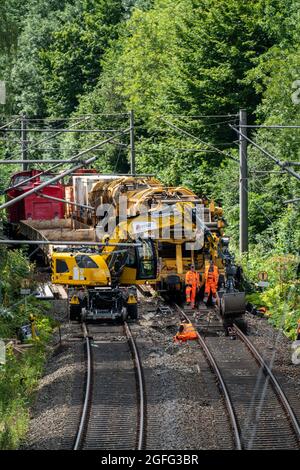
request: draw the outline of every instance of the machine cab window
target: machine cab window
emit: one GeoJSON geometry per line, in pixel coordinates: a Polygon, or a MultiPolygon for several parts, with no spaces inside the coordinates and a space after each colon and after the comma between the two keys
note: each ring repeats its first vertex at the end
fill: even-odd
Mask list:
{"type": "MultiPolygon", "coordinates": [[[[42,175],[39,177],[40,183],[48,182],[51,178],[53,178],[54,175],[52,174],[48,175],[42,175]]],[[[51,183],[49,184],[51,185],[57,185],[57,182],[53,182],[51,183]]]]}
{"type": "Polygon", "coordinates": [[[157,258],[154,244],[152,240],[148,239],[149,240],[138,240],[142,242],[142,245],[136,247],[137,269],[137,279],[141,280],[152,279],[156,279],[157,269],[157,258]]]}
{"type": "Polygon", "coordinates": [[[69,271],[69,269],[67,263],[63,260],[57,259],[56,262],[56,272],[59,273],[65,273],[69,271]]]}
{"type": "Polygon", "coordinates": [[[13,177],[12,182],[12,184],[10,185],[14,186],[18,185],[26,181],[27,179],[28,181],[29,176],[23,175],[19,175],[21,176],[17,176],[13,177]]]}
{"type": "Polygon", "coordinates": [[[86,255],[77,255],[75,258],[77,264],[79,268],[98,268],[98,265],[92,260],[90,256],[86,255]]]}

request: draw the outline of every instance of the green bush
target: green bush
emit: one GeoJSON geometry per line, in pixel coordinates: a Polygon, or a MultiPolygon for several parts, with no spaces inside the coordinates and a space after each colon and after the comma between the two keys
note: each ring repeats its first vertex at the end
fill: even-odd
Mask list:
{"type": "Polygon", "coordinates": [[[29,424],[29,406],[31,405],[38,382],[42,374],[46,358],[46,344],[50,337],[53,330],[54,322],[49,318],[40,316],[35,323],[39,332],[39,340],[33,342],[33,347],[17,358],[12,351],[8,349],[7,354],[7,361],[0,371],[0,449],[16,449],[27,432],[29,424]]]}
{"type": "Polygon", "coordinates": [[[254,248],[251,247],[249,259],[243,259],[242,262],[246,277],[254,283],[258,283],[258,274],[263,271],[268,273],[269,287],[261,292],[257,292],[247,295],[247,300],[257,306],[264,306],[268,308],[268,312],[269,322],[275,327],[281,329],[288,338],[294,340],[296,336],[296,332],[297,322],[300,317],[300,282],[297,278],[296,272],[299,262],[299,258],[295,255],[291,254],[285,255],[278,255],[275,250],[266,254],[263,252],[262,247],[258,245],[254,248]]]}
{"type": "Polygon", "coordinates": [[[53,320],[45,315],[49,308],[49,304],[30,296],[26,298],[20,296],[20,290],[24,285],[24,281],[33,291],[35,284],[32,279],[33,265],[29,263],[22,250],[5,250],[1,247],[0,252],[1,279],[0,284],[0,338],[15,338],[20,327],[29,323],[29,315],[33,314],[36,318],[36,326],[39,334],[37,340],[28,340],[34,345],[24,353],[16,357],[12,350],[8,348],[6,364],[0,368],[0,449],[14,449],[18,447],[28,428],[29,420],[29,409],[38,381],[42,374],[46,356],[46,345],[50,338],[55,324],[53,320]]]}

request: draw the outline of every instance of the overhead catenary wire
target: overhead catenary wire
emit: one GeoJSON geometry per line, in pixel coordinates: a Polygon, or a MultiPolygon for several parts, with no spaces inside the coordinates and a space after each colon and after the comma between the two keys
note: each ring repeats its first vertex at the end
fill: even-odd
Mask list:
{"type": "MultiPolygon", "coordinates": [[[[253,203],[260,211],[268,221],[270,223],[273,233],[274,237],[275,235],[275,233],[273,225],[274,225],[274,221],[267,215],[265,211],[260,204],[256,203],[256,201],[254,200],[252,200],[253,203]]],[[[271,241],[272,245],[274,245],[275,247],[275,242],[271,241]]],[[[250,191],[246,189],[246,190],[249,195],[250,191]]],[[[269,241],[270,243],[270,240],[269,241]]]]}
{"type": "Polygon", "coordinates": [[[250,168],[249,173],[254,173],[260,175],[260,173],[263,177],[264,173],[267,177],[270,174],[276,174],[280,175],[285,174],[287,173],[283,170],[277,170],[279,171],[273,170],[261,170],[251,169],[250,168]]]}
{"type": "MultiPolygon", "coordinates": [[[[265,189],[258,179],[256,177],[254,178],[249,178],[250,182],[250,184],[254,184],[256,187],[260,192],[264,192],[264,188],[265,189]]],[[[252,200],[252,201],[256,207],[260,208],[259,209],[270,223],[272,224],[275,222],[274,221],[270,219],[270,217],[266,214],[264,210],[260,205],[255,202],[257,201],[252,200]]],[[[268,197],[277,202],[280,202],[278,198],[272,194],[273,195],[269,194],[268,197]]],[[[283,201],[281,201],[281,203],[286,203],[283,201]]],[[[287,173],[285,172],[281,172],[285,174],[287,173]]],[[[250,193],[250,191],[247,192],[250,193]]]]}
{"type": "Polygon", "coordinates": [[[252,128],[257,129],[255,128],[262,129],[300,129],[300,125],[242,125],[239,127],[244,128],[252,128]]]}
{"type": "MultiPolygon", "coordinates": [[[[260,192],[264,192],[264,188],[265,189],[263,185],[257,177],[256,176],[253,178],[249,178],[250,182],[250,184],[254,184],[256,187],[260,192]]],[[[275,196],[272,194],[268,194],[268,197],[277,202],[281,202],[282,204],[286,204],[292,202],[296,201],[295,200],[285,201],[279,201],[279,199],[275,196]]],[[[278,172],[275,173],[279,174],[286,174],[286,172],[282,171],[278,172]]],[[[267,219],[271,222],[271,219],[265,214],[264,214],[267,219]]],[[[262,207],[261,210],[263,210],[262,207]]]]}
{"type": "MultiPolygon", "coordinates": [[[[189,119],[193,119],[212,118],[225,118],[234,117],[238,118],[239,116],[239,114],[230,114],[212,115],[192,115],[174,114],[169,114],[166,116],[171,117],[177,117],[189,119]]],[[[159,116],[162,117],[164,116],[159,116]]]]}
{"type": "MultiPolygon", "coordinates": [[[[39,152],[44,151],[42,152],[54,151],[59,152],[68,151],[72,151],[72,148],[70,147],[61,147],[58,143],[58,146],[56,147],[40,147],[32,149],[33,148],[29,148],[28,147],[27,152],[39,152]]],[[[120,142],[112,141],[110,144],[123,147],[129,147],[129,145],[124,144],[120,142]]],[[[89,141],[89,145],[98,141],[98,139],[89,141]]],[[[100,150],[103,151],[103,149],[98,149],[100,152],[100,150]]],[[[24,142],[30,142],[28,140],[24,142]]],[[[20,143],[20,141],[17,142],[20,143]]],[[[33,142],[35,141],[30,141],[33,142]]]]}
{"type": "MultiPolygon", "coordinates": [[[[263,215],[270,224],[271,227],[273,232],[273,235],[275,235],[274,228],[273,229],[274,222],[267,214],[260,204],[258,204],[255,200],[251,200],[253,203],[257,208],[263,215]]],[[[250,195],[251,191],[250,191],[246,188],[248,195],[250,195]]],[[[275,246],[275,243],[271,240],[269,240],[272,244],[273,245],[275,246]]]]}
{"type": "Polygon", "coordinates": [[[114,171],[115,173],[119,162],[119,161],[121,153],[121,146],[119,146],[118,156],[117,157],[114,169],[114,171]]]}
{"type": "MultiPolygon", "coordinates": [[[[254,179],[250,180],[250,184],[254,185],[259,191],[260,192],[264,192],[265,189],[262,183],[260,183],[260,181],[255,179],[253,180],[254,179]]],[[[280,200],[275,196],[272,194],[268,194],[268,198],[269,198],[277,202],[280,200]]]]}
{"type": "MultiPolygon", "coordinates": [[[[13,165],[21,164],[25,163],[30,164],[40,164],[59,163],[61,164],[68,163],[68,160],[64,159],[56,159],[58,160],[50,159],[51,160],[47,159],[41,160],[42,159],[36,160],[10,160],[6,159],[8,160],[0,160],[0,164],[4,164],[13,165]]],[[[92,150],[95,151],[97,151],[97,149],[92,150]]]]}
{"type": "MultiPolygon", "coordinates": [[[[11,138],[12,137],[7,135],[6,137],[0,137],[0,141],[2,141],[6,143],[21,143],[21,139],[11,138]]],[[[28,140],[26,140],[26,142],[31,142],[28,140]]]]}
{"type": "MultiPolygon", "coordinates": [[[[96,113],[83,115],[67,117],[65,118],[60,117],[56,117],[36,118],[26,118],[26,120],[35,122],[54,121],[64,121],[79,120],[83,118],[89,117],[89,118],[101,116],[104,117],[124,117],[129,115],[129,113],[125,112],[123,113],[96,113]]],[[[16,116],[17,120],[20,116],[16,116]]]]}
{"type": "MultiPolygon", "coordinates": [[[[151,129],[150,129],[144,125],[136,125],[135,128],[138,129],[142,129],[148,132],[151,130],[151,132],[155,132],[155,135],[158,135],[160,133],[165,132],[165,128],[156,126],[151,126],[151,129]]],[[[226,145],[231,145],[237,143],[238,143],[237,139],[236,141],[221,143],[223,142],[218,143],[219,146],[226,145]]],[[[236,120],[231,120],[227,121],[222,121],[222,123],[218,123],[219,127],[222,124],[236,123],[236,120]]],[[[197,130],[199,127],[203,128],[201,127],[205,128],[210,127],[210,124],[206,125],[204,124],[202,125],[197,127],[197,130]]],[[[216,124],[211,124],[214,125],[216,124]]]]}
{"type": "MultiPolygon", "coordinates": [[[[272,155],[241,132],[235,127],[230,124],[229,123],[230,128],[231,128],[236,131],[237,134],[244,138],[250,143],[252,144],[265,154],[270,158],[278,165],[282,168],[282,171],[276,173],[282,174],[285,173],[285,174],[289,173],[296,177],[298,179],[300,179],[300,175],[293,171],[288,169],[290,168],[286,168],[284,162],[282,162],[272,155]]],[[[263,215],[270,224],[274,237],[275,235],[274,226],[274,222],[267,214],[260,204],[259,204],[254,200],[252,200],[252,202],[263,215]]],[[[272,241],[272,240],[268,240],[273,244],[271,245],[275,246],[275,242],[272,241]]],[[[246,190],[249,195],[250,192],[247,188],[246,190]]],[[[255,169],[251,171],[261,171],[259,170],[255,170],[255,169]]],[[[271,173],[268,170],[267,173],[271,173]]]]}
{"type": "MultiPolygon", "coordinates": [[[[60,128],[60,130],[58,132],[43,139],[38,141],[38,142],[33,145],[30,146],[29,152],[34,151],[34,148],[42,144],[43,143],[47,142],[55,137],[56,137],[63,134],[63,133],[60,128]]],[[[85,123],[91,119],[91,116],[86,116],[84,117],[78,121],[77,121],[69,126],[69,129],[72,129],[79,124],[80,125],[85,123]]],[[[41,168],[41,164],[39,164],[39,168],[41,168]]],[[[97,140],[95,141],[96,143],[97,141],[97,140]]],[[[93,141],[91,142],[92,144],[93,142],[93,141]]]]}
{"type": "Polygon", "coordinates": [[[287,167],[296,166],[300,166],[300,162],[285,161],[284,163],[283,161],[283,163],[285,167],[289,166],[287,167]]]}
{"type": "Polygon", "coordinates": [[[232,123],[236,123],[236,119],[232,119],[224,121],[220,121],[212,123],[207,124],[205,123],[201,123],[200,126],[198,125],[197,127],[203,127],[208,128],[206,127],[220,126],[224,124],[232,123]]]}
{"type": "MultiPolygon", "coordinates": [[[[80,129],[60,128],[56,129],[58,128],[53,129],[49,128],[27,128],[26,131],[29,132],[46,133],[51,132],[55,132],[59,131],[61,133],[103,133],[120,132],[120,129],[80,129]]],[[[14,128],[10,129],[5,129],[1,132],[20,132],[23,130],[20,128],[14,128]]]]}
{"type": "MultiPolygon", "coordinates": [[[[46,152],[51,151],[49,152],[55,151],[59,153],[62,152],[68,151],[72,151],[72,149],[71,148],[63,147],[47,147],[49,148],[44,148],[32,149],[32,152],[39,152],[41,151],[46,152]]],[[[103,151],[103,149],[98,149],[100,152],[100,150],[103,151]]],[[[92,143],[94,142],[90,142],[88,143],[92,143]]],[[[28,149],[29,151],[31,150],[29,149],[28,149]]],[[[96,148],[95,150],[97,150],[96,148]]]]}
{"type": "Polygon", "coordinates": [[[296,203],[300,203],[300,197],[298,198],[291,199],[289,200],[283,201],[283,204],[289,204],[296,203]]]}
{"type": "Polygon", "coordinates": [[[296,173],[295,171],[290,169],[290,168],[285,166],[284,162],[281,161],[275,157],[262,147],[251,139],[238,130],[237,128],[231,125],[228,125],[236,132],[254,146],[271,159],[279,166],[285,170],[285,171],[293,176],[297,179],[300,180],[300,174],[296,173]]]}
{"type": "Polygon", "coordinates": [[[8,123],[0,127],[0,130],[4,130],[9,126],[16,122],[18,119],[19,118],[15,118],[15,119],[8,123]]]}
{"type": "Polygon", "coordinates": [[[222,150],[219,149],[213,145],[204,141],[203,141],[199,138],[180,128],[172,123],[171,123],[163,118],[161,118],[161,120],[171,127],[177,131],[177,132],[182,133],[192,138],[193,139],[198,141],[204,145],[213,149],[218,153],[231,159],[237,163],[239,164],[239,162],[238,160],[222,150]]]}
{"type": "MultiPolygon", "coordinates": [[[[62,134],[61,129],[55,129],[55,134],[49,136],[41,140],[40,140],[36,143],[29,148],[31,149],[45,142],[47,142],[55,137],[56,137],[62,134]]],[[[77,122],[73,124],[69,127],[71,129],[76,125],[86,122],[90,119],[88,118],[83,118],[79,123],[77,122]]]]}
{"type": "MultiPolygon", "coordinates": [[[[15,189],[39,177],[45,174],[49,173],[57,168],[63,164],[59,163],[49,168],[44,170],[37,174],[17,184],[6,189],[5,192],[6,192],[12,189],[15,189]]],[[[79,157],[88,152],[84,151],[80,152],[76,155],[70,159],[68,159],[63,163],[69,163],[78,160],[79,157]]],[[[110,137],[112,138],[106,139],[105,143],[109,143],[114,140],[115,136],[110,137]]],[[[89,151],[94,150],[99,147],[99,145],[95,145],[89,149],[89,151]]],[[[120,135],[122,134],[124,133],[120,133],[120,135]]]]}
{"type": "Polygon", "coordinates": [[[175,148],[172,150],[176,151],[185,153],[183,152],[200,152],[211,153],[215,153],[215,150],[211,149],[187,149],[175,148]]]}
{"type": "MultiPolygon", "coordinates": [[[[86,165],[88,165],[100,157],[98,155],[90,158],[86,160],[81,160],[80,157],[90,152],[95,148],[99,147],[106,144],[110,140],[114,139],[116,137],[112,135],[112,137],[101,142],[92,147],[81,152],[75,156],[71,160],[70,158],[70,163],[77,160],[81,161],[77,165],[57,175],[42,183],[28,191],[6,202],[0,206],[0,210],[6,208],[12,205],[30,195],[35,193],[45,187],[69,175],[76,170],[81,168],[86,165]]],[[[131,128],[129,128],[119,133],[122,134],[129,132],[131,128]]],[[[53,166],[56,167],[62,164],[58,164],[53,166]]],[[[25,184],[25,182],[22,183],[25,184]]]]}

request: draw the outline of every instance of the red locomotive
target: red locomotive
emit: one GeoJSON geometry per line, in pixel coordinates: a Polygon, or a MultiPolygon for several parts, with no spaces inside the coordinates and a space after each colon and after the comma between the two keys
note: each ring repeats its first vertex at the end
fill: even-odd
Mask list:
{"type": "MultiPolygon", "coordinates": [[[[22,220],[42,220],[63,219],[65,212],[65,203],[44,198],[36,193],[34,193],[11,206],[7,210],[8,222],[12,224],[18,223],[22,220]]],[[[7,200],[10,200],[36,187],[40,184],[50,179],[53,175],[49,174],[45,174],[38,176],[30,181],[25,181],[42,172],[36,170],[20,171],[13,175],[10,182],[10,189],[7,190],[7,200]]],[[[56,182],[40,190],[40,194],[55,197],[63,200],[65,196],[65,189],[62,183],[56,182]]]]}

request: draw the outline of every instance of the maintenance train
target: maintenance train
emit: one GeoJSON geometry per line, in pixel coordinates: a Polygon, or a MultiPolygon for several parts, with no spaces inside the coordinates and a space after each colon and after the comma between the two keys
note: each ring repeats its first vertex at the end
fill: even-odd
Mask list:
{"type": "MultiPolygon", "coordinates": [[[[152,176],[124,176],[99,174],[94,170],[78,170],[70,179],[46,186],[8,208],[7,215],[11,235],[38,240],[95,242],[94,249],[89,248],[73,249],[57,247],[51,244],[43,246],[43,255],[52,265],[52,282],[72,287],[71,309],[77,316],[90,314],[93,319],[112,313],[112,307],[101,309],[101,305],[114,305],[114,314],[126,315],[126,310],[136,319],[136,294],[134,288],[139,284],[148,284],[165,296],[179,300],[183,297],[185,274],[192,262],[200,274],[202,291],[205,283],[204,273],[211,259],[218,266],[219,272],[218,306],[225,323],[230,325],[233,321],[239,321],[240,326],[244,327],[242,318],[245,311],[245,294],[236,289],[236,266],[228,248],[229,239],[224,234],[225,222],[222,208],[198,196],[192,191],[183,187],[168,187],[152,176]],[[77,291],[84,287],[88,294],[84,308],[78,300],[77,291]],[[105,247],[97,248],[97,242],[107,243],[105,247]],[[127,248],[119,249],[122,244],[127,248]]],[[[8,200],[37,187],[42,182],[50,179],[52,175],[29,169],[13,175],[7,193],[8,200]]]]}

